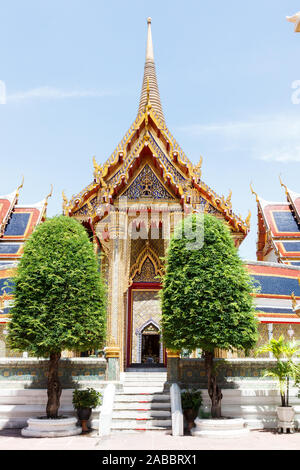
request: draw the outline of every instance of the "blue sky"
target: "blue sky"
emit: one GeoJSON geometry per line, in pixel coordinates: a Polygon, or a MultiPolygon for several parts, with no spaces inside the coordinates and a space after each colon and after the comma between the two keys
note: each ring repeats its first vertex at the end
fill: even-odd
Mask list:
{"type": "Polygon", "coordinates": [[[288,187],[299,192],[300,142],[300,104],[292,104],[293,82],[300,80],[299,56],[300,50],[300,34],[294,34],[294,26],[284,18],[299,11],[299,2],[295,0],[210,1],[190,0],[139,1],[65,0],[13,0],[1,4],[0,27],[0,80],[6,84],[7,102],[0,107],[0,194],[12,193],[24,174],[25,182],[19,200],[20,204],[37,202],[45,197],[53,183],[55,192],[49,201],[48,212],[50,216],[61,212],[62,189],[69,199],[92,181],[92,158],[94,154],[99,163],[104,162],[110,155],[136,117],[143,73],[146,39],[146,18],[151,15],[155,58],[162,105],[168,127],[192,162],[196,163],[203,154],[203,180],[219,194],[227,195],[232,190],[233,210],[245,217],[252,210],[251,231],[240,250],[241,256],[247,259],[255,259],[257,226],[255,201],[249,189],[251,180],[257,193],[269,201],[284,200],[284,192],[279,183],[279,173],[288,187]]]}

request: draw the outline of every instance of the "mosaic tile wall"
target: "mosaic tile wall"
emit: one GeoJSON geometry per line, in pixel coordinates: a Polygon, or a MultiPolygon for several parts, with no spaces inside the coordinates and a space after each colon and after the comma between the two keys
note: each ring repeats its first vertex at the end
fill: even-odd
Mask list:
{"type": "MultiPolygon", "coordinates": [[[[245,359],[227,360],[222,362],[218,370],[218,384],[223,388],[238,388],[242,382],[248,382],[246,386],[257,388],[260,383],[265,388],[274,388],[274,382],[267,377],[263,377],[264,370],[275,365],[275,359],[255,359],[247,358],[245,359]]],[[[179,360],[179,382],[182,387],[189,387],[193,386],[202,388],[206,388],[207,384],[207,378],[203,359],[193,359],[183,358],[179,360]]]]}
{"type": "MultiPolygon", "coordinates": [[[[8,359],[0,359],[0,388],[5,387],[13,387],[15,383],[21,384],[22,382],[26,383],[26,388],[46,388],[47,384],[48,368],[48,360],[33,358],[27,359],[21,358],[8,359]]],[[[81,384],[87,386],[91,383],[100,382],[106,380],[106,359],[78,358],[73,359],[61,359],[59,366],[59,375],[63,388],[73,388],[81,384]]]]}

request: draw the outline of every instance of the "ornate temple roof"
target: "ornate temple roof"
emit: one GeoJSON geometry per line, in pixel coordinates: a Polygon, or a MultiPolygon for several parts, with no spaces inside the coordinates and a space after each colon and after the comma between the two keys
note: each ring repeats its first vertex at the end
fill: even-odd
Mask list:
{"type": "Polygon", "coordinates": [[[45,219],[48,198],[51,196],[52,192],[44,199],[36,204],[26,205],[18,205],[19,192],[23,185],[23,183],[13,192],[4,196],[0,196],[0,225],[1,229],[0,234],[0,267],[8,267],[21,257],[23,246],[25,241],[39,223],[45,219]]]}
{"type": "Polygon", "coordinates": [[[260,197],[252,190],[256,197],[258,212],[258,229],[257,260],[275,261],[300,267],[300,195],[288,189],[280,179],[282,187],[284,187],[287,200],[286,202],[274,202],[266,201],[260,197]]]}
{"type": "Polygon", "coordinates": [[[284,264],[256,261],[246,261],[247,270],[252,277],[256,282],[259,292],[254,294],[255,300],[255,305],[258,317],[261,322],[300,323],[300,318],[295,312],[293,306],[293,298],[300,303],[300,286],[299,282],[300,276],[300,267],[291,266],[284,264]]]}
{"type": "Polygon", "coordinates": [[[12,284],[11,280],[13,273],[23,252],[24,243],[39,223],[45,220],[48,198],[52,195],[52,191],[41,201],[37,203],[29,205],[18,205],[19,192],[23,185],[23,180],[21,184],[14,192],[4,196],[0,196],[0,295],[0,323],[6,322],[11,307],[12,295],[12,284]]]}
{"type": "Polygon", "coordinates": [[[142,89],[137,117],[128,131],[113,153],[103,165],[98,164],[94,157],[94,180],[80,192],[72,197],[69,202],[63,193],[63,210],[65,214],[83,219],[100,220],[96,213],[99,205],[113,204],[116,198],[125,191],[127,187],[131,185],[136,174],[143,170],[146,154],[152,169],[160,183],[169,194],[174,196],[182,205],[189,204],[195,209],[203,211],[205,207],[207,212],[216,213],[223,217],[237,236],[239,244],[247,234],[250,227],[250,213],[245,221],[232,211],[231,193],[227,198],[220,196],[204,183],[201,177],[202,156],[197,166],[192,164],[166,126],[161,104],[155,69],[150,17],[147,21],[148,32],[147,37],[146,56],[142,89]],[[197,200],[198,204],[193,204],[197,200]]]}

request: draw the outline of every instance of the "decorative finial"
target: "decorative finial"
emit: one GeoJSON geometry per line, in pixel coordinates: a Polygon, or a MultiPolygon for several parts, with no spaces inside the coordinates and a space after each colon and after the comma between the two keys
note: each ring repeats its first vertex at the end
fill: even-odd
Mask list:
{"type": "Polygon", "coordinates": [[[259,200],[257,193],[253,190],[252,186],[252,182],[250,183],[250,187],[252,194],[254,194],[256,197],[256,201],[258,204],[259,200]]]}
{"type": "Polygon", "coordinates": [[[46,196],[45,201],[45,205],[46,207],[48,203],[48,199],[52,196],[53,192],[53,186],[51,183],[51,188],[50,193],[46,196]]]}
{"type": "Polygon", "coordinates": [[[64,192],[65,191],[62,191],[63,205],[62,203],[63,211],[63,215],[67,216],[68,214],[68,200],[64,192]]]}
{"type": "Polygon", "coordinates": [[[147,23],[150,24],[151,24],[152,20],[152,18],[150,17],[147,18],[147,23]]]}
{"type": "Polygon", "coordinates": [[[286,185],[282,182],[281,175],[279,175],[279,180],[282,187],[284,187],[286,195],[287,197],[288,195],[288,190],[286,185]]]}
{"type": "Polygon", "coordinates": [[[246,226],[249,228],[250,228],[251,212],[249,209],[248,215],[245,221],[246,226]]]}
{"type": "Polygon", "coordinates": [[[232,195],[232,191],[230,188],[229,194],[226,200],[226,204],[230,207],[232,207],[231,200],[232,195]]]}
{"type": "Polygon", "coordinates": [[[23,187],[24,181],[24,176],[22,176],[22,181],[20,185],[18,186],[16,196],[18,197],[19,196],[19,192],[22,187],[23,187]]]}
{"type": "Polygon", "coordinates": [[[300,11],[290,17],[286,16],[287,21],[294,23],[295,23],[295,27],[294,31],[296,32],[300,32],[300,11]]]}

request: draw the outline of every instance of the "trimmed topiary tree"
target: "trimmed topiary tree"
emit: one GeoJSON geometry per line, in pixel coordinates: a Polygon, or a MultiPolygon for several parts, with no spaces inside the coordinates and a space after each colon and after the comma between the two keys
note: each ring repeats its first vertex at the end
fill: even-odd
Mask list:
{"type": "Polygon", "coordinates": [[[191,214],[175,230],[174,235],[170,242],[166,259],[166,268],[161,295],[162,311],[162,326],[163,340],[166,347],[175,350],[201,348],[204,356],[208,382],[208,392],[212,402],[211,411],[212,417],[221,417],[221,406],[222,392],[217,383],[217,373],[214,364],[214,352],[216,348],[227,350],[248,350],[254,347],[258,338],[256,317],[251,294],[254,290],[253,282],[246,270],[237,252],[229,230],[223,222],[215,217],[207,214],[191,214]],[[195,247],[191,241],[191,235],[197,233],[200,240],[201,231],[203,235],[203,245],[195,247]]]}
{"type": "Polygon", "coordinates": [[[93,247],[83,226],[75,220],[64,216],[56,216],[39,225],[24,245],[24,253],[18,266],[14,282],[14,304],[11,311],[11,321],[9,325],[8,343],[14,350],[27,351],[36,357],[49,357],[48,390],[48,400],[46,410],[47,418],[57,418],[62,388],[58,377],[58,365],[62,350],[84,351],[101,347],[105,339],[106,311],[106,292],[98,269],[98,265],[93,247]]]}

